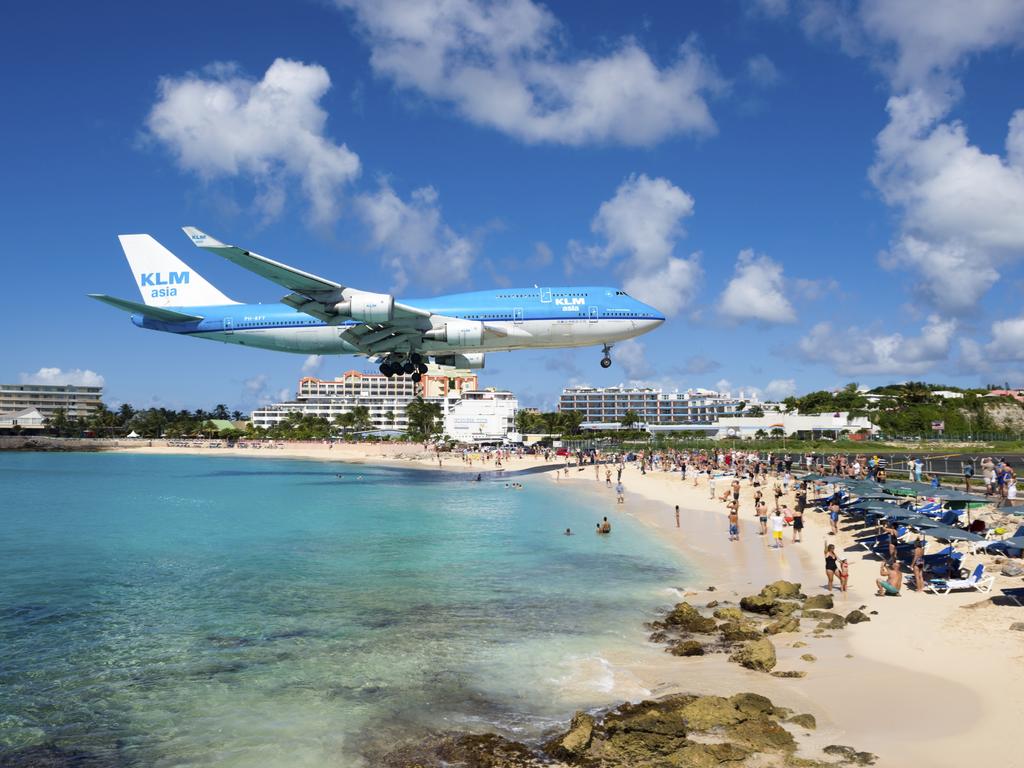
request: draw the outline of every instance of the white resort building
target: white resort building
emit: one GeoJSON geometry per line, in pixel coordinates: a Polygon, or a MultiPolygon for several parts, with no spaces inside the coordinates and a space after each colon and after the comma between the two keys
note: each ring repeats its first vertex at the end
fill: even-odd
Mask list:
{"type": "Polygon", "coordinates": [[[356,407],[367,407],[374,430],[401,432],[407,430],[406,406],[418,396],[441,405],[444,422],[443,432],[460,442],[494,442],[503,440],[514,431],[514,416],[519,404],[513,393],[491,389],[478,390],[478,377],[470,372],[442,373],[435,369],[424,375],[419,383],[415,383],[408,377],[387,377],[378,373],[367,373],[351,370],[330,381],[307,376],[300,379],[295,400],[267,406],[253,410],[251,417],[254,426],[267,428],[284,421],[291,412],[321,416],[329,420],[352,411],[356,407]]]}
{"type": "Polygon", "coordinates": [[[52,418],[58,409],[63,409],[68,419],[87,418],[101,405],[103,390],[101,386],[20,384],[0,384],[0,413],[10,413],[35,408],[46,418],[52,418]]]}
{"type": "Polygon", "coordinates": [[[564,389],[560,397],[558,411],[576,411],[584,414],[584,429],[618,429],[627,411],[637,413],[638,425],[688,424],[707,424],[718,418],[735,415],[752,405],[764,406],[755,396],[747,397],[741,391],[738,397],[705,389],[690,389],[684,392],[664,393],[661,389],[641,387],[619,386],[610,387],[573,386],[564,389]]]}

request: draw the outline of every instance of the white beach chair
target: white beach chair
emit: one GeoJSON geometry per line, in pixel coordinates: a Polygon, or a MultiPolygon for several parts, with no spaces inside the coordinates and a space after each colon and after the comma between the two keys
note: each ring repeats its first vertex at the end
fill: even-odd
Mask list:
{"type": "Polygon", "coordinates": [[[984,576],[984,564],[979,564],[969,578],[965,579],[930,580],[924,589],[937,594],[948,594],[954,590],[974,589],[980,592],[989,593],[994,585],[995,577],[991,575],[984,576]]]}

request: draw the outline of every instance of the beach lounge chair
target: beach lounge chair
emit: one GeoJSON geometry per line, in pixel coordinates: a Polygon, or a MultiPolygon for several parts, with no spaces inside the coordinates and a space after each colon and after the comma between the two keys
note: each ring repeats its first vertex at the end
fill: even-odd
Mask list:
{"type": "Polygon", "coordinates": [[[978,564],[971,576],[966,579],[930,579],[924,589],[937,594],[947,594],[956,590],[973,589],[985,593],[991,592],[995,579],[992,575],[984,576],[984,564],[978,564]]]}

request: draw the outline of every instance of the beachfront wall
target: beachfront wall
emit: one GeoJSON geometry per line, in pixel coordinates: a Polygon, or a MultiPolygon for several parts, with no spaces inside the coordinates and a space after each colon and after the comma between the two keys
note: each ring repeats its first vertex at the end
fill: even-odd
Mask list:
{"type": "MultiPolygon", "coordinates": [[[[702,424],[647,424],[644,428],[653,434],[675,432],[697,434],[715,439],[754,438],[759,431],[769,435],[775,430],[781,429],[788,438],[803,435],[838,437],[843,432],[855,433],[864,430],[873,434],[879,429],[864,416],[853,417],[847,412],[835,412],[820,414],[805,414],[782,412],[772,412],[761,416],[741,416],[718,419],[702,424]]],[[[594,430],[620,429],[620,423],[587,422],[582,425],[583,429],[594,430]]]]}
{"type": "Polygon", "coordinates": [[[444,433],[456,441],[469,443],[502,442],[515,432],[515,415],[518,408],[518,400],[512,392],[491,389],[464,392],[460,398],[450,398],[445,401],[444,433]]]}

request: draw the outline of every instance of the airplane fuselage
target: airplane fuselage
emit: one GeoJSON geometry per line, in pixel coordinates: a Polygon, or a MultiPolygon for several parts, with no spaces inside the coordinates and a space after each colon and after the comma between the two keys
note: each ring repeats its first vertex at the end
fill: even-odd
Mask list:
{"type": "MultiPolygon", "coordinates": [[[[472,292],[421,299],[401,299],[405,303],[444,316],[484,323],[491,330],[476,346],[455,346],[439,341],[421,341],[417,346],[421,351],[432,354],[499,351],[533,348],[579,347],[600,344],[608,345],[651,331],[665,320],[664,316],[620,290],[608,287],[538,288],[534,287],[472,292]]],[[[138,327],[253,347],[303,354],[366,354],[343,337],[347,329],[363,323],[343,317],[324,322],[282,303],[240,304],[187,308],[202,319],[185,322],[167,322],[134,314],[131,321],[138,327]]]]}

